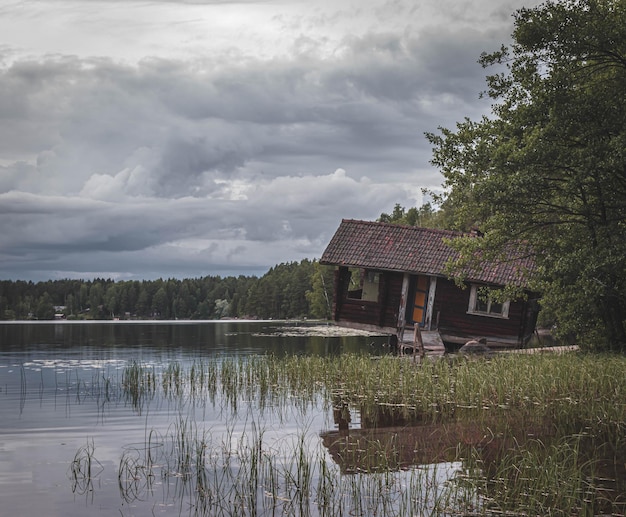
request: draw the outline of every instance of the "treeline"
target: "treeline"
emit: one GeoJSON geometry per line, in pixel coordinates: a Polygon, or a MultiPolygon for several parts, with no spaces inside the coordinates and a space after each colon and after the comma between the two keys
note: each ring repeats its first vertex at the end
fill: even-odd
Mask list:
{"type": "Polygon", "coordinates": [[[254,318],[266,319],[311,318],[329,318],[333,292],[333,268],[321,266],[317,261],[306,259],[300,262],[283,263],[272,268],[262,277],[248,276],[229,277],[209,276],[193,279],[162,279],[147,281],[116,281],[108,279],[80,280],[58,280],[34,283],[23,281],[0,281],[0,319],[8,320],[25,319],[51,320],[57,318],[80,319],[189,319],[254,318]]]}

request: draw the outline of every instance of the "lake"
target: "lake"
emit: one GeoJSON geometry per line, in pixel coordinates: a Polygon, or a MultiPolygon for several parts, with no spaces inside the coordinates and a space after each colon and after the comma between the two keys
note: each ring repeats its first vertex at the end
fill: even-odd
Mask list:
{"type": "Polygon", "coordinates": [[[626,515],[626,357],[606,354],[499,354],[485,358],[453,356],[402,359],[390,353],[386,337],[354,332],[317,322],[241,321],[176,322],[0,322],[0,506],[3,515],[38,516],[138,516],[285,517],[461,515],[626,515]]]}
{"type": "MultiPolygon", "coordinates": [[[[315,323],[214,321],[208,322],[10,322],[0,324],[0,505],[3,515],[47,516],[124,515],[174,515],[201,514],[197,486],[191,490],[179,470],[169,465],[172,451],[180,453],[182,445],[175,440],[201,436],[204,444],[210,441],[214,450],[222,450],[236,469],[247,469],[238,451],[262,437],[263,447],[278,451],[271,461],[282,461],[300,446],[315,454],[323,454],[320,434],[337,428],[332,411],[319,396],[272,406],[242,394],[229,401],[221,391],[172,395],[164,385],[152,386],[135,397],[124,374],[133,364],[144,373],[161,374],[173,365],[182,370],[233,358],[272,354],[332,355],[367,350],[379,353],[387,338],[365,335],[325,335],[315,323]]],[[[227,505],[222,511],[223,515],[239,514],[227,505]]],[[[264,515],[260,507],[249,514],[264,515]]],[[[329,454],[322,461],[333,463],[329,454]]],[[[277,512],[274,504],[267,514],[277,512]]]]}

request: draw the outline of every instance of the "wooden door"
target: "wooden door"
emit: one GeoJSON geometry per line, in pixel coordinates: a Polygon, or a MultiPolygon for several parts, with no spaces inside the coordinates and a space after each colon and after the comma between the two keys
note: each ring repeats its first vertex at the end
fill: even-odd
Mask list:
{"type": "Polygon", "coordinates": [[[412,294],[411,298],[412,303],[408,307],[409,311],[407,317],[410,323],[414,324],[424,325],[428,301],[429,279],[427,276],[423,276],[418,276],[412,278],[412,294]]]}

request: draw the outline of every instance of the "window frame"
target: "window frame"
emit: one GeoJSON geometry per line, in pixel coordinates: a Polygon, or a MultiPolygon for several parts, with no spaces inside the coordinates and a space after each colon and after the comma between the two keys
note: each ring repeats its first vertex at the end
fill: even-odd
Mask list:
{"type": "MultiPolygon", "coordinates": [[[[471,286],[467,314],[482,316],[501,319],[509,319],[510,300],[507,300],[501,303],[502,308],[500,312],[494,312],[491,310],[492,306],[492,301],[490,297],[487,301],[487,311],[478,309],[478,302],[481,301],[479,295],[479,289],[485,289],[492,290],[492,288],[484,285],[472,284],[471,286]]],[[[493,303],[498,304],[498,302],[494,302],[493,303]]]]}
{"type": "Polygon", "coordinates": [[[380,293],[380,280],[381,276],[380,272],[375,271],[371,270],[365,270],[365,273],[363,277],[362,292],[362,300],[377,303],[379,299],[380,293]],[[366,288],[366,284],[372,288],[366,288]]]}
{"type": "Polygon", "coordinates": [[[373,303],[378,303],[380,295],[380,286],[382,273],[380,271],[363,268],[359,268],[359,289],[348,290],[346,298],[349,300],[373,303]],[[366,284],[372,288],[370,289],[366,288],[366,284]],[[359,297],[354,295],[359,292],[359,297]]]}

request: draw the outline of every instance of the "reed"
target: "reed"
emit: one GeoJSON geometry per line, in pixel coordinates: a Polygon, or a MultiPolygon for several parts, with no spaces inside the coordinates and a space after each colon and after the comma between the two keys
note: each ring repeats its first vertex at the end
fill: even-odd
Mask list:
{"type": "Polygon", "coordinates": [[[418,470],[411,473],[392,471],[345,476],[329,459],[322,448],[310,445],[310,435],[305,432],[285,437],[278,443],[270,443],[256,424],[250,426],[238,440],[218,443],[213,442],[209,434],[201,433],[188,422],[179,420],[162,438],[164,447],[160,449],[158,461],[150,463],[147,458],[149,447],[135,447],[127,449],[120,462],[119,483],[122,499],[130,504],[146,499],[157,486],[162,486],[163,498],[174,495],[180,501],[179,505],[193,515],[268,516],[272,515],[301,516],[372,515],[385,516],[426,514],[434,509],[436,503],[423,487],[430,487],[433,493],[437,491],[438,482],[430,471],[418,470]],[[153,480],[160,480],[158,485],[153,480]]]}
{"type": "MultiPolygon", "coordinates": [[[[154,392],[159,384],[168,397],[208,398],[214,401],[218,392],[228,408],[235,411],[242,402],[257,402],[260,411],[289,402],[305,408],[322,396],[328,401],[339,399],[370,412],[373,420],[383,407],[393,407],[411,417],[427,420],[446,420],[467,416],[474,417],[500,411],[515,410],[567,420],[587,423],[621,432],[626,413],[626,383],[624,376],[626,361],[623,357],[569,354],[562,356],[500,356],[488,361],[428,361],[421,365],[391,357],[384,357],[374,360],[369,356],[347,355],[331,358],[313,356],[233,358],[194,363],[187,369],[177,363],[170,364],[161,373],[160,382],[154,369],[132,362],[123,371],[122,385],[134,401],[154,392]]],[[[109,392],[112,386],[106,381],[103,388],[109,392]]]]}
{"type": "Polygon", "coordinates": [[[72,483],[72,492],[79,495],[93,495],[93,481],[104,469],[101,463],[94,456],[95,447],[93,441],[87,441],[86,445],[79,447],[68,469],[68,476],[72,483]]]}
{"type": "MultiPolygon", "coordinates": [[[[176,400],[181,411],[190,403],[220,404],[230,423],[218,442],[191,417],[181,417],[161,436],[151,431],[150,442],[163,444],[125,452],[120,464],[120,489],[128,501],[153,488],[152,479],[163,479],[200,515],[476,515],[565,515],[624,514],[626,490],[620,465],[626,457],[626,357],[606,355],[500,355],[488,360],[442,359],[417,363],[390,356],[374,358],[366,355],[346,354],[334,357],[300,356],[260,356],[205,359],[186,366],[175,362],[159,371],[131,362],[124,371],[121,382],[136,406],[160,389],[167,398],[176,400]],[[357,414],[362,424],[373,429],[394,423],[405,428],[430,426],[440,434],[458,439],[458,447],[444,455],[449,463],[407,468],[400,460],[401,445],[393,440],[361,442],[351,462],[361,466],[347,475],[303,423],[298,435],[269,440],[261,422],[266,412],[279,416],[295,411],[304,423],[310,409],[321,406],[331,414],[333,408],[357,414]]],[[[433,445],[416,440],[412,446],[418,451],[433,445]]],[[[102,387],[109,392],[113,389],[106,381],[102,387]]]]}
{"type": "MultiPolygon", "coordinates": [[[[327,404],[341,401],[356,408],[368,419],[375,421],[386,407],[402,413],[407,421],[446,421],[463,418],[490,418],[493,413],[514,412],[586,426],[613,433],[616,441],[622,437],[626,411],[626,382],[624,378],[626,359],[614,356],[590,356],[571,354],[562,356],[500,356],[488,361],[428,361],[421,365],[391,357],[384,357],[374,360],[369,356],[347,355],[331,358],[313,356],[233,358],[194,363],[188,370],[176,362],[168,366],[161,372],[160,382],[156,370],[134,363],[129,364],[123,372],[122,385],[135,405],[141,398],[153,394],[159,384],[167,397],[209,400],[214,403],[219,393],[221,403],[234,413],[242,402],[254,403],[259,410],[294,405],[305,411],[308,405],[316,403],[321,395],[327,404]]],[[[110,393],[110,383],[104,383],[104,389],[110,393]]]]}
{"type": "Polygon", "coordinates": [[[138,412],[141,412],[144,404],[153,398],[155,394],[157,386],[157,375],[154,367],[150,367],[137,362],[133,361],[125,367],[122,373],[122,387],[127,398],[138,412]]]}

